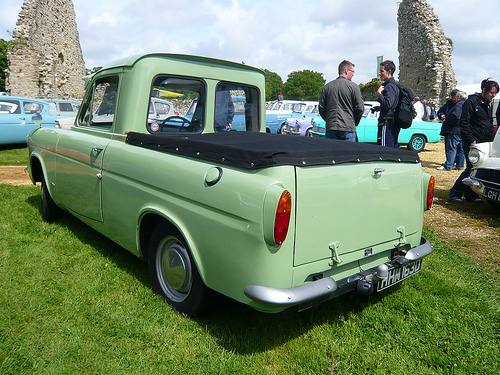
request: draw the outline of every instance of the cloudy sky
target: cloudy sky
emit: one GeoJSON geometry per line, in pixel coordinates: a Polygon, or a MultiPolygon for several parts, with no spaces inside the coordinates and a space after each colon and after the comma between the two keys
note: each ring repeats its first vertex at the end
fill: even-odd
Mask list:
{"type": "MultiPolygon", "coordinates": [[[[372,0],[197,0],[73,0],[83,55],[87,68],[104,65],[118,58],[146,52],[168,52],[194,54],[241,62],[278,73],[285,82],[290,72],[307,69],[322,73],[327,81],[337,77],[337,66],[341,60],[348,59],[356,64],[355,83],[366,83],[377,75],[376,57],[382,55],[387,59],[398,60],[397,41],[398,35],[397,14],[398,0],[376,2],[372,0]]],[[[454,40],[453,65],[459,85],[476,84],[488,76],[500,81],[500,28],[496,23],[500,10],[500,0],[485,0],[474,2],[463,0],[427,0],[439,17],[446,36],[454,40]]],[[[15,27],[23,0],[1,0],[0,25],[0,38],[11,40],[10,33],[15,27]]]]}

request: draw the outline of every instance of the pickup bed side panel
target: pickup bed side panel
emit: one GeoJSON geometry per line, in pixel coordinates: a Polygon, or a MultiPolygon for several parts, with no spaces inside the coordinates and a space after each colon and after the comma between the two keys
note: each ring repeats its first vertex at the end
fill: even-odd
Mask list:
{"type": "Polygon", "coordinates": [[[245,171],[225,166],[219,166],[222,170],[222,179],[212,187],[206,184],[205,175],[218,166],[211,163],[134,146],[114,140],[106,149],[102,181],[103,187],[103,214],[106,235],[130,251],[138,254],[138,222],[144,213],[157,213],[171,221],[184,236],[207,286],[245,303],[250,300],[242,293],[247,285],[266,285],[278,288],[289,288],[292,282],[293,233],[291,229],[282,247],[271,247],[263,241],[263,204],[266,192],[272,184],[278,181],[294,195],[295,183],[294,168],[290,166],[275,167],[256,171],[245,171]],[[232,280],[230,285],[223,280],[232,280]]]}

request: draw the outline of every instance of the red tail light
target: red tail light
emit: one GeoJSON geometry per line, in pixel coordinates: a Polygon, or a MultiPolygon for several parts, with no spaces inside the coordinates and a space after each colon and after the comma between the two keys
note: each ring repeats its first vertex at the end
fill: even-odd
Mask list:
{"type": "Polygon", "coordinates": [[[429,180],[427,191],[427,202],[426,209],[429,210],[432,208],[433,201],[434,195],[435,185],[435,181],[434,176],[431,176],[429,180]]]}
{"type": "Polygon", "coordinates": [[[289,226],[291,210],[291,195],[289,191],[285,190],[281,195],[277,206],[274,227],[274,240],[276,244],[282,244],[286,238],[289,226]]]}

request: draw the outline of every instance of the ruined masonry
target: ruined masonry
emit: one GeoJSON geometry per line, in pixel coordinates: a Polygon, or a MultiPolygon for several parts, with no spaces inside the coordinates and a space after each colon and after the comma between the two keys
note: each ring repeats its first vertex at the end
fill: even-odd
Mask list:
{"type": "Polygon", "coordinates": [[[62,96],[66,95],[72,98],[82,98],[84,91],[84,83],[82,79],[86,72],[79,39],[74,8],[72,0],[25,0],[16,27],[13,32],[13,39],[16,43],[8,53],[9,67],[7,74],[6,89],[13,95],[31,97],[62,96]]]}
{"type": "Polygon", "coordinates": [[[432,7],[427,4],[426,0],[402,0],[399,6],[398,17],[399,33],[398,37],[399,51],[399,80],[402,86],[409,86],[421,100],[426,99],[431,106],[438,107],[444,103],[450,92],[457,84],[451,60],[452,52],[452,43],[445,35],[439,20],[432,7]]]}

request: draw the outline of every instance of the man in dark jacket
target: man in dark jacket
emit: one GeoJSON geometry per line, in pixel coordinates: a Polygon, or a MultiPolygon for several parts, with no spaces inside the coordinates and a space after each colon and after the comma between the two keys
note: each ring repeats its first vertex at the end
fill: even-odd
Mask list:
{"type": "MultiPolygon", "coordinates": [[[[495,133],[492,121],[492,110],[490,104],[493,99],[499,91],[499,84],[495,81],[484,79],[481,84],[481,88],[482,92],[471,95],[463,104],[460,122],[462,141],[464,152],[467,156],[472,145],[483,142],[490,142],[494,139],[495,133]]],[[[468,186],[463,184],[462,180],[470,175],[473,166],[468,158],[466,160],[466,168],[458,178],[449,193],[448,199],[455,202],[462,202],[463,195],[467,201],[474,202],[481,202],[479,196],[468,186]]]]}
{"type": "Polygon", "coordinates": [[[396,68],[394,62],[388,60],[381,62],[380,67],[379,74],[382,84],[377,91],[378,96],[377,100],[380,104],[380,114],[378,124],[377,144],[389,147],[398,148],[398,139],[400,128],[394,125],[394,113],[399,101],[399,94],[400,90],[396,81],[393,77],[396,68]]]}
{"type": "Polygon", "coordinates": [[[436,169],[441,170],[451,170],[456,163],[456,169],[463,169],[465,161],[465,155],[463,151],[461,137],[460,120],[462,112],[462,108],[464,103],[467,98],[467,93],[460,91],[451,98],[454,102],[451,110],[444,114],[445,121],[442,124],[440,136],[441,135],[445,137],[445,150],[446,160],[444,164],[436,169]]]}
{"type": "Polygon", "coordinates": [[[451,91],[450,95],[450,99],[448,99],[444,105],[438,110],[437,114],[438,120],[442,121],[443,122],[446,118],[446,117],[450,112],[451,110],[458,100],[457,97],[459,90],[455,88],[451,91]]]}
{"type": "Polygon", "coordinates": [[[356,142],[356,127],[359,123],[362,117],[364,110],[364,104],[359,85],[351,81],[354,74],[354,64],[346,60],[340,63],[338,68],[339,74],[338,78],[328,83],[324,86],[319,99],[319,113],[326,123],[326,138],[352,141],[356,142]]]}

